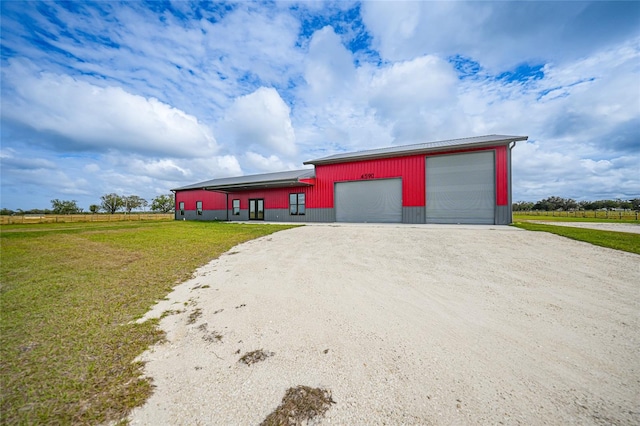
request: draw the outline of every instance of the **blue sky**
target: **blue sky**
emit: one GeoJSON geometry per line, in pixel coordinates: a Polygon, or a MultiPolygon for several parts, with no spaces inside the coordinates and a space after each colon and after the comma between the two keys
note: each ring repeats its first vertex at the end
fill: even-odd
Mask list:
{"type": "Polygon", "coordinates": [[[513,153],[513,201],[533,201],[553,195],[579,199],[640,198],[640,2],[277,2],[201,3],[184,1],[120,2],[42,2],[2,1],[1,6],[1,207],[13,209],[50,208],[50,199],[76,200],[85,210],[105,193],[134,194],[149,200],[176,187],[218,177],[302,168],[303,161],[334,153],[494,133],[528,135],[530,141],[518,143],[513,153]]]}

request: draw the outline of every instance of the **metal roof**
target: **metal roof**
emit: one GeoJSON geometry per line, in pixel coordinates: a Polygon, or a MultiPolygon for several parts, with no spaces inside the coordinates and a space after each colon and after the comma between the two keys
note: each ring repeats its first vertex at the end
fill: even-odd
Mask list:
{"type": "Polygon", "coordinates": [[[314,160],[310,160],[303,163],[316,165],[355,161],[378,158],[393,157],[404,155],[420,154],[455,149],[475,148],[486,146],[508,144],[512,142],[528,140],[528,136],[520,136],[498,135],[490,135],[457,139],[430,142],[400,146],[337,154],[314,160]]]}
{"type": "Polygon", "coordinates": [[[223,178],[210,180],[178,188],[171,190],[173,191],[194,189],[215,190],[219,191],[236,190],[284,187],[295,186],[309,186],[313,184],[301,181],[303,179],[310,179],[315,177],[315,169],[304,169],[302,170],[297,170],[244,176],[223,178]]]}

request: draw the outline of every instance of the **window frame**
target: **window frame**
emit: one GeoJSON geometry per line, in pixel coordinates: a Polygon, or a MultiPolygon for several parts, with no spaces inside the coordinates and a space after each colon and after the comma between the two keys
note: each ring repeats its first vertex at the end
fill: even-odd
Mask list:
{"type": "Polygon", "coordinates": [[[203,215],[203,202],[199,200],[200,201],[196,201],[196,214],[199,215],[203,215]]]}
{"type": "Polygon", "coordinates": [[[232,202],[232,215],[240,215],[240,199],[233,199],[232,202]],[[236,203],[237,201],[237,205],[236,207],[236,203]]]}
{"type": "Polygon", "coordinates": [[[292,217],[294,215],[299,216],[306,215],[306,195],[303,191],[302,193],[289,193],[289,213],[292,217]]]}

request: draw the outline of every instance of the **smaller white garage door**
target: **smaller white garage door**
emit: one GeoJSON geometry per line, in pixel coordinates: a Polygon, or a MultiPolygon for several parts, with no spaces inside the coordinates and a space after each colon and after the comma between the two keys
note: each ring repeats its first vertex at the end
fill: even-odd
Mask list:
{"type": "Polygon", "coordinates": [[[380,179],[379,180],[340,182],[335,184],[335,206],[337,222],[374,223],[402,223],[402,179],[380,179]]]}

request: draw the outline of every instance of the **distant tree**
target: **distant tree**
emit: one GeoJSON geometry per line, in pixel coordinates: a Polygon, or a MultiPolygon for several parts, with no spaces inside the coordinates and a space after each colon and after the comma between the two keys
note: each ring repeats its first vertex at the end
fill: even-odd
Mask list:
{"type": "Polygon", "coordinates": [[[551,197],[546,199],[540,200],[534,204],[534,210],[538,210],[547,211],[555,210],[557,208],[555,203],[551,200],[556,197],[551,197]]]}
{"type": "Polygon", "coordinates": [[[574,210],[578,208],[578,204],[575,200],[568,198],[570,199],[564,199],[562,207],[564,211],[574,210]]]}
{"type": "Polygon", "coordinates": [[[555,211],[558,210],[569,210],[576,209],[580,206],[575,200],[562,198],[562,197],[553,196],[548,198],[541,200],[537,202],[533,205],[533,210],[555,211]]]}
{"type": "Polygon", "coordinates": [[[132,195],[128,196],[122,197],[124,204],[125,209],[129,214],[132,210],[137,209],[148,204],[146,200],[136,195],[132,195]]]}
{"type": "Polygon", "coordinates": [[[113,193],[109,193],[111,194],[106,194],[101,196],[101,208],[108,213],[113,214],[124,207],[124,199],[120,195],[113,193]]]}
{"type": "Polygon", "coordinates": [[[633,210],[639,211],[640,209],[640,198],[635,198],[628,201],[632,204],[631,205],[633,210]]]}
{"type": "Polygon", "coordinates": [[[619,200],[619,208],[621,208],[627,210],[632,209],[632,205],[631,201],[619,200]]]}
{"type": "Polygon", "coordinates": [[[156,197],[152,200],[151,206],[151,210],[164,213],[168,213],[173,211],[174,207],[174,196],[171,194],[167,195],[160,195],[156,197]]]}
{"type": "Polygon", "coordinates": [[[93,204],[89,206],[89,208],[90,212],[94,214],[99,212],[100,208],[100,206],[95,204],[93,204]]]}
{"type": "Polygon", "coordinates": [[[77,202],[74,200],[63,200],[56,199],[52,200],[51,199],[52,211],[55,214],[74,214],[81,213],[82,209],[77,206],[77,202]]]}
{"type": "Polygon", "coordinates": [[[602,201],[585,201],[587,202],[583,202],[583,208],[586,210],[598,210],[604,207],[604,205],[602,201]]]}
{"type": "MultiPolygon", "coordinates": [[[[47,209],[32,209],[22,212],[22,214],[53,214],[55,213],[51,210],[47,209]]],[[[82,209],[79,209],[80,212],[82,212],[82,209]]]]}
{"type": "Polygon", "coordinates": [[[520,202],[513,203],[512,207],[514,211],[528,211],[533,210],[534,203],[533,202],[529,202],[519,201],[520,202]]]}

